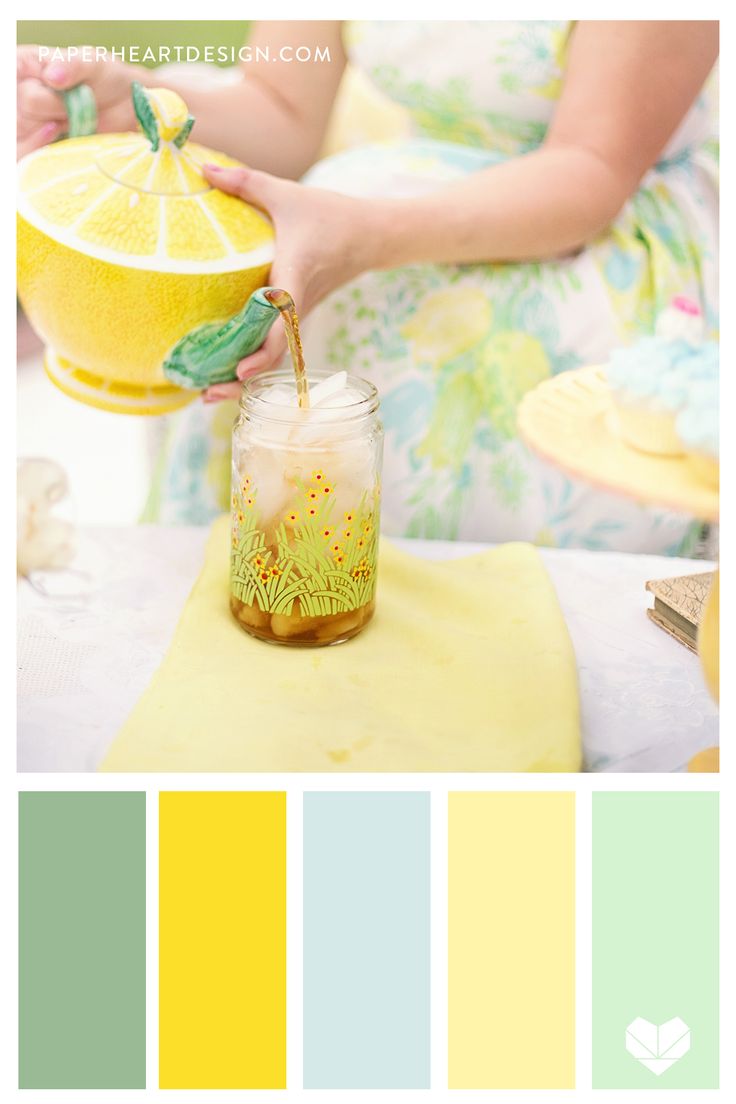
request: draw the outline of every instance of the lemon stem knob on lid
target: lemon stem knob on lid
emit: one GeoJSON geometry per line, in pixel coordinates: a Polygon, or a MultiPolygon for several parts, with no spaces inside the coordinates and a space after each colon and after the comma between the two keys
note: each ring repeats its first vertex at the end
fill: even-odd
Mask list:
{"type": "Polygon", "coordinates": [[[195,121],[193,116],[189,114],[186,104],[178,94],[168,89],[146,89],[138,82],[133,82],[132,87],[132,97],[135,114],[142,131],[148,139],[154,152],[158,150],[161,141],[173,143],[177,148],[181,148],[187,140],[195,121]]]}

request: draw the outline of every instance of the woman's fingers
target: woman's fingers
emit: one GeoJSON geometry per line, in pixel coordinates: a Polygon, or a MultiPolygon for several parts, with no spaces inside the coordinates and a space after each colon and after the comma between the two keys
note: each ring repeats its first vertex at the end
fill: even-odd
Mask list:
{"type": "Polygon", "coordinates": [[[44,60],[39,59],[39,46],[20,47],[17,52],[17,115],[18,133],[17,156],[21,158],[66,133],[68,129],[68,120],[66,106],[62,97],[59,93],[81,82],[84,74],[90,67],[83,64],[80,59],[44,60]]]}
{"type": "Polygon", "coordinates": [[[63,124],[51,121],[44,124],[20,138],[17,143],[17,155],[19,159],[53,141],[64,131],[63,124]]]}
{"type": "Polygon", "coordinates": [[[22,157],[51,142],[66,132],[68,125],[66,108],[60,95],[44,85],[42,79],[35,77],[27,77],[18,83],[17,94],[17,158],[22,157]]]}
{"type": "Polygon", "coordinates": [[[243,380],[259,372],[276,368],[280,363],[286,351],[287,345],[282,322],[278,318],[274,324],[261,348],[240,362],[237,369],[238,379],[243,380]]]}
{"type": "Polygon", "coordinates": [[[39,56],[39,46],[28,44],[19,46],[16,48],[16,73],[18,82],[29,77],[39,77],[41,73],[43,66],[39,56]]]}
{"type": "Polygon", "coordinates": [[[62,59],[50,59],[44,66],[42,70],[42,78],[46,84],[57,90],[67,90],[83,82],[94,83],[95,76],[98,70],[95,62],[89,61],[85,62],[79,57],[72,57],[68,55],[62,59]]]}
{"type": "MultiPolygon", "coordinates": [[[[270,213],[276,222],[277,238],[279,231],[279,209],[287,195],[300,186],[262,172],[242,167],[223,167],[206,163],[202,169],[207,180],[214,186],[270,213]]],[[[287,350],[287,341],[282,323],[277,319],[262,346],[253,353],[241,360],[237,368],[238,381],[242,381],[258,373],[275,369],[279,366],[287,350]]],[[[303,287],[298,264],[279,254],[271,270],[269,281],[272,286],[283,288],[292,295],[298,311],[302,312],[303,287]]],[[[210,402],[231,397],[239,392],[239,384],[216,385],[205,392],[205,401],[210,402]]]]}
{"type": "Polygon", "coordinates": [[[238,381],[231,383],[214,385],[204,392],[203,398],[206,403],[216,402],[225,399],[238,397],[242,389],[242,381],[254,375],[277,368],[281,362],[287,347],[282,323],[277,319],[262,346],[239,363],[237,369],[238,381]]]}
{"type": "MultiPolygon", "coordinates": [[[[236,372],[238,380],[242,380],[250,376],[269,367],[271,358],[265,345],[239,362],[236,372]]],[[[278,326],[278,321],[273,324],[278,326]]]]}
{"type": "Polygon", "coordinates": [[[238,380],[232,383],[214,385],[205,391],[203,397],[205,402],[209,403],[240,396],[242,388],[242,381],[252,376],[275,368],[279,365],[286,348],[286,344],[281,323],[278,318],[261,348],[240,362],[237,369],[238,380]]]}
{"type": "Polygon", "coordinates": [[[32,77],[23,80],[19,83],[17,91],[18,116],[24,120],[56,121],[65,122],[67,117],[65,105],[60,95],[45,85],[41,79],[32,77]]]}
{"type": "Polygon", "coordinates": [[[215,385],[205,390],[202,396],[204,403],[209,404],[214,403],[228,399],[238,399],[242,390],[242,384],[238,381],[230,383],[224,383],[215,385]]]}
{"type": "Polygon", "coordinates": [[[289,187],[290,183],[266,173],[242,167],[223,167],[207,163],[202,166],[205,177],[212,185],[230,194],[235,195],[267,211],[271,211],[278,198],[282,188],[289,187]]]}

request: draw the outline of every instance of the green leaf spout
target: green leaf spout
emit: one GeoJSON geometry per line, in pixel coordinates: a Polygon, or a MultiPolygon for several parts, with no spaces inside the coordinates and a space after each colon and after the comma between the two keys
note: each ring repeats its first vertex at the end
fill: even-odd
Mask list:
{"type": "Polygon", "coordinates": [[[260,288],[252,294],[243,309],[226,322],[204,324],[191,331],[172,348],[163,363],[163,373],[169,381],[183,388],[201,390],[215,384],[236,380],[237,363],[242,359],[258,349],[263,343],[273,323],[280,312],[264,295],[271,288],[260,288]]]}

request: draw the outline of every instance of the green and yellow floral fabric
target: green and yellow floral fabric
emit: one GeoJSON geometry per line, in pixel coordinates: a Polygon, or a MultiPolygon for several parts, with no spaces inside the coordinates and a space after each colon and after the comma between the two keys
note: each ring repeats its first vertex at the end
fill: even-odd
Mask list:
{"type": "MultiPolygon", "coordinates": [[[[530,455],[516,437],[516,410],[523,395],[546,377],[581,365],[602,363],[612,348],[652,330],[658,312],[678,293],[701,303],[711,336],[717,331],[717,146],[711,94],[703,93],[637,192],[605,233],[576,256],[542,263],[451,266],[424,265],[367,274],[330,296],[306,322],[305,337],[309,364],[348,370],[372,379],[380,390],[385,431],[383,522],[388,533],[419,537],[495,541],[521,538],[549,545],[675,553],[686,549],[695,529],[688,520],[641,507],[571,480],[530,455]]],[[[356,195],[415,195],[535,148],[542,142],[564,82],[567,49],[575,25],[562,21],[350,23],[346,35],[351,58],[382,91],[409,111],[416,136],[405,141],[350,150],[315,165],[305,182],[356,195]]],[[[227,503],[228,464],[213,464],[207,416],[201,409],[179,414],[162,501],[163,517],[202,522],[227,503]]]]}

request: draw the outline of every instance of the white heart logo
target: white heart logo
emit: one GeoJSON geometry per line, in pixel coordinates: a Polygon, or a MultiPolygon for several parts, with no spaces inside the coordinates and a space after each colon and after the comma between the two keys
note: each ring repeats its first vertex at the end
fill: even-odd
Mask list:
{"type": "Polygon", "coordinates": [[[626,1050],[645,1067],[658,1076],[665,1072],[689,1051],[691,1043],[690,1028],[678,1016],[660,1025],[655,1025],[639,1016],[626,1027],[626,1050]]]}

